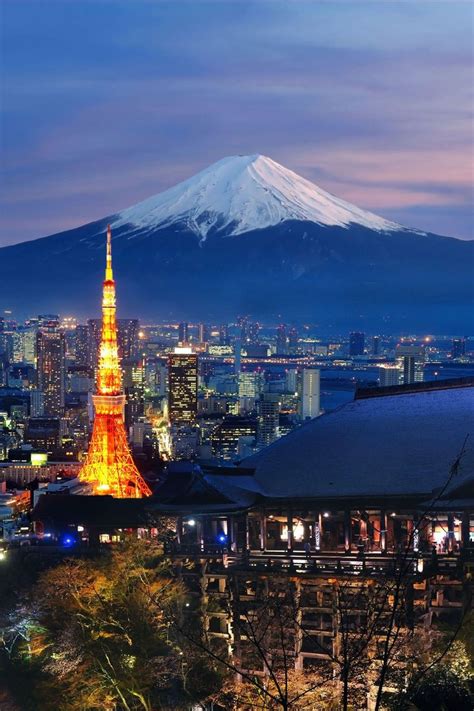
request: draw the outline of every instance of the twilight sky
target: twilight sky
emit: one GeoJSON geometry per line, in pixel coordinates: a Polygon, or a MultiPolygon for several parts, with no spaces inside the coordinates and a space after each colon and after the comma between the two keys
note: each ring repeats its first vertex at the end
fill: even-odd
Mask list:
{"type": "Polygon", "coordinates": [[[409,226],[467,239],[473,237],[472,191],[474,158],[473,109],[473,3],[462,0],[350,0],[273,0],[1,0],[2,37],[0,246],[51,234],[106,216],[173,185],[224,156],[239,153],[264,153],[346,200],[409,226]]]}

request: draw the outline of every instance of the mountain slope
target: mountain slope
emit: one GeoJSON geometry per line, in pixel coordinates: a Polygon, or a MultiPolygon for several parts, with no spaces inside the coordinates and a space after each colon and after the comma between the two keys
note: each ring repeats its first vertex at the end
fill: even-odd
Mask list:
{"type": "Polygon", "coordinates": [[[327,193],[312,183],[265,156],[254,155],[250,156],[235,156],[222,159],[189,179],[170,189],[121,212],[113,222],[113,226],[132,224],[138,227],[165,227],[179,221],[204,239],[211,230],[231,231],[233,235],[277,225],[286,220],[310,221],[322,225],[347,227],[351,224],[357,224],[379,231],[390,231],[402,229],[399,225],[356,207],[327,193]]]}
{"type": "Polygon", "coordinates": [[[0,308],[13,308],[18,315],[57,310],[84,317],[99,314],[106,222],[112,223],[115,273],[118,285],[119,315],[151,319],[182,318],[206,320],[230,320],[240,313],[249,313],[258,318],[305,321],[326,327],[419,330],[452,333],[467,333],[472,322],[472,276],[474,243],[409,230],[341,201],[265,157],[237,157],[225,159],[181,184],[120,213],[69,231],[0,250],[0,308]]]}

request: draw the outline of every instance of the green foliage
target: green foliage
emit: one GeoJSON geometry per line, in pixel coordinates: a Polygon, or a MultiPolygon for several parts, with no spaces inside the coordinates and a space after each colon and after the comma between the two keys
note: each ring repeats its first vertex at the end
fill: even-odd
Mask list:
{"type": "Polygon", "coordinates": [[[4,638],[3,669],[10,680],[11,691],[24,711],[91,711],[107,709],[125,711],[150,711],[157,708],[187,708],[191,699],[206,697],[217,690],[222,680],[215,670],[171,634],[173,621],[182,617],[185,598],[183,589],[173,576],[155,543],[131,540],[94,559],[70,559],[43,573],[34,589],[31,602],[12,619],[10,638],[4,638]]]}
{"type": "Polygon", "coordinates": [[[421,682],[411,696],[411,700],[420,711],[471,711],[472,705],[468,688],[465,682],[458,677],[453,671],[446,667],[435,668],[435,669],[424,676],[421,682]]]}
{"type": "Polygon", "coordinates": [[[469,711],[473,708],[469,685],[474,678],[472,665],[473,661],[467,650],[466,643],[460,639],[453,642],[440,661],[423,674],[418,670],[414,671],[406,689],[392,702],[388,699],[388,707],[396,711],[407,711],[415,708],[421,711],[469,711]]]}

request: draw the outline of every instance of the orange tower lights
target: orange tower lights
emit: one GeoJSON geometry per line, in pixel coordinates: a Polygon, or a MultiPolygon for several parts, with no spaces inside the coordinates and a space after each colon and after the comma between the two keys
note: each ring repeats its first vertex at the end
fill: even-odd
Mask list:
{"type": "Polygon", "coordinates": [[[106,265],[102,304],[102,328],[96,388],[96,393],[93,397],[95,415],[92,435],[86,459],[79,476],[81,480],[90,483],[93,487],[94,494],[108,494],[120,498],[137,498],[150,495],[151,491],[141,476],[132,459],[127,441],[123,416],[125,397],[122,391],[122,379],[118,355],[116,313],[115,282],[113,278],[112,261],[111,230],[109,225],[107,231],[106,265]]]}

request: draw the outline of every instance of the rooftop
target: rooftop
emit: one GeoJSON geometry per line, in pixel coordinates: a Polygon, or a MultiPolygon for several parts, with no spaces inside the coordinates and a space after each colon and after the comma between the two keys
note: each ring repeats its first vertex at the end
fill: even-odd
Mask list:
{"type": "Polygon", "coordinates": [[[437,387],[397,389],[395,393],[360,398],[309,422],[243,462],[244,467],[255,469],[254,479],[264,496],[272,498],[402,495],[428,495],[446,484],[455,460],[462,454],[452,487],[471,482],[474,487],[474,383],[448,385],[446,380],[437,387]]]}

